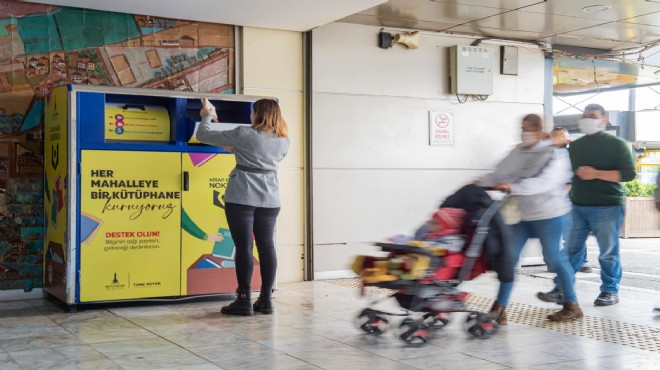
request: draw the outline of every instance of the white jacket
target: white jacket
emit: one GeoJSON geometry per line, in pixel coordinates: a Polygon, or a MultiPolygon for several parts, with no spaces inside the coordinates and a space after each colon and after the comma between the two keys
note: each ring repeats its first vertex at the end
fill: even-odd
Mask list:
{"type": "Polygon", "coordinates": [[[481,186],[493,186],[501,182],[510,184],[512,189],[511,195],[520,197],[521,221],[532,221],[548,219],[565,215],[571,211],[571,205],[568,195],[568,185],[572,177],[572,169],[567,149],[554,147],[550,139],[538,141],[531,148],[526,148],[521,145],[516,146],[497,166],[493,173],[488,174],[478,181],[481,186]]]}

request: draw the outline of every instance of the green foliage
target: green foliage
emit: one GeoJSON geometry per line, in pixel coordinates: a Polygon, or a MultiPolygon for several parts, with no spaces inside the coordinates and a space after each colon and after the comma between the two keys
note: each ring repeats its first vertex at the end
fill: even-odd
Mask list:
{"type": "Polygon", "coordinates": [[[641,183],[637,178],[625,184],[626,196],[629,197],[654,197],[654,192],[656,185],[654,184],[645,184],[641,183]]]}

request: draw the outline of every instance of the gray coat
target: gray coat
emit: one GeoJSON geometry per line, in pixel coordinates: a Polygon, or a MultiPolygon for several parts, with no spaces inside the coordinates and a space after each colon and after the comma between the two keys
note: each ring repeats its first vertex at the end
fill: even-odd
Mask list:
{"type": "Polygon", "coordinates": [[[260,207],[274,208],[280,207],[279,184],[277,172],[280,161],[286,156],[289,146],[289,139],[285,137],[277,137],[272,133],[258,131],[248,126],[240,126],[231,130],[221,131],[212,129],[212,125],[222,125],[222,123],[210,123],[211,116],[202,117],[202,122],[198,127],[196,135],[200,142],[207,144],[225,147],[231,147],[236,159],[237,165],[254,169],[271,171],[273,172],[261,173],[249,172],[235,168],[231,171],[226,191],[224,198],[225,202],[260,207]]]}
{"type": "Polygon", "coordinates": [[[511,195],[519,196],[522,221],[532,221],[548,219],[565,215],[571,211],[571,205],[567,195],[567,185],[570,181],[572,175],[571,166],[567,150],[562,148],[555,148],[549,140],[542,140],[529,149],[519,144],[498,164],[494,172],[486,175],[478,181],[481,186],[493,186],[501,182],[510,184],[512,190],[511,195]]]}

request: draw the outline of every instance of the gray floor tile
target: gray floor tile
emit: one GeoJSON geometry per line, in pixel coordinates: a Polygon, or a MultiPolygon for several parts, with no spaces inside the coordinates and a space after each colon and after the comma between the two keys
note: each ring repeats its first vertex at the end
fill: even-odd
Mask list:
{"type": "Polygon", "coordinates": [[[208,361],[182,348],[170,349],[137,353],[108,358],[124,369],[148,369],[179,368],[183,369],[189,366],[202,365],[208,365],[208,361]]]}
{"type": "Polygon", "coordinates": [[[77,337],[71,334],[64,334],[46,335],[44,333],[40,335],[24,337],[23,335],[12,339],[0,339],[0,348],[8,352],[41,349],[55,348],[56,347],[81,345],[86,344],[77,337]]]}
{"type": "Polygon", "coordinates": [[[103,342],[90,344],[89,345],[108,358],[114,358],[147,352],[151,352],[163,350],[176,350],[180,347],[167,340],[159,337],[150,337],[148,338],[144,338],[120,341],[103,342]]]}
{"type": "Polygon", "coordinates": [[[78,346],[70,346],[46,349],[40,349],[12,352],[8,352],[12,359],[23,368],[34,369],[48,368],[57,366],[73,368],[79,363],[107,360],[103,355],[88,345],[80,345],[78,346]]]}
{"type": "Polygon", "coordinates": [[[468,370],[496,370],[510,368],[506,366],[459,353],[455,353],[445,354],[439,353],[439,355],[432,357],[428,356],[417,358],[401,360],[402,363],[421,369],[435,369],[442,370],[446,369],[451,370],[455,369],[468,370]]]}
{"type": "Polygon", "coordinates": [[[285,354],[276,354],[278,355],[266,356],[255,356],[248,358],[227,360],[216,363],[224,369],[231,370],[251,370],[255,369],[274,370],[317,370],[319,367],[285,354]]]}
{"type": "Polygon", "coordinates": [[[0,369],[7,370],[21,369],[21,368],[12,358],[9,354],[4,351],[0,353],[0,369]]]}

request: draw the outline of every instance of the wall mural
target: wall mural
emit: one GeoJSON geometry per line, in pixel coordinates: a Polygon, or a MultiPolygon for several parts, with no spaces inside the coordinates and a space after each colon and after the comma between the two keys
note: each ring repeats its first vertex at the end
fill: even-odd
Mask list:
{"type": "Polygon", "coordinates": [[[43,123],[44,99],[54,87],[66,84],[81,84],[218,93],[234,93],[234,33],[233,26],[73,8],[0,0],[0,289],[30,289],[42,286],[43,201],[43,123]]]}

